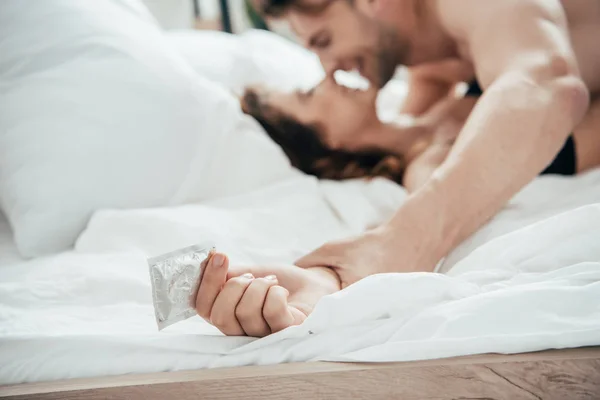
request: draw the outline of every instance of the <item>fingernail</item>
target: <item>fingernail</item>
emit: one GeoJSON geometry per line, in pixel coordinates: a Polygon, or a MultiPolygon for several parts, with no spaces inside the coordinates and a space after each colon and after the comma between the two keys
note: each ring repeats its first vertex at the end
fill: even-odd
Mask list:
{"type": "Polygon", "coordinates": [[[223,266],[223,265],[225,262],[225,256],[221,254],[217,253],[218,254],[214,254],[211,260],[211,265],[216,268],[223,266]]]}
{"type": "Polygon", "coordinates": [[[270,276],[266,276],[265,279],[274,281],[278,279],[277,278],[275,275],[268,275],[270,276]]]}
{"type": "Polygon", "coordinates": [[[252,273],[248,273],[244,274],[240,277],[242,277],[246,279],[253,279],[254,277],[252,273]]]}

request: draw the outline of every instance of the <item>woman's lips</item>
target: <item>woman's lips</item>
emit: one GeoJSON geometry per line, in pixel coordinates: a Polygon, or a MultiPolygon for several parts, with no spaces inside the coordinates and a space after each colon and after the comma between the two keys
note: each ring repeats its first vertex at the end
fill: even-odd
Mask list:
{"type": "Polygon", "coordinates": [[[338,85],[339,88],[343,93],[350,94],[356,93],[361,91],[360,89],[356,88],[352,88],[342,85],[338,85]]]}
{"type": "Polygon", "coordinates": [[[364,59],[360,58],[358,58],[356,62],[356,69],[359,74],[364,77],[365,77],[365,72],[364,59]]]}

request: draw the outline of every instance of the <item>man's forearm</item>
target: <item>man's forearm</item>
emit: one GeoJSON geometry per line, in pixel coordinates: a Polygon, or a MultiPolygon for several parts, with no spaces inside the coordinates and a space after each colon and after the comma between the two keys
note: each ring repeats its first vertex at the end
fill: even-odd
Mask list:
{"type": "Polygon", "coordinates": [[[419,248],[432,253],[417,259],[427,270],[467,237],[473,233],[500,210],[510,198],[543,170],[558,152],[569,134],[582,117],[587,107],[585,88],[577,78],[564,76],[543,84],[538,84],[517,75],[503,77],[497,80],[481,99],[466,124],[449,156],[423,188],[415,193],[399,211],[391,222],[391,226],[405,224],[404,220],[408,219],[420,225],[417,233],[428,244],[419,248]]]}

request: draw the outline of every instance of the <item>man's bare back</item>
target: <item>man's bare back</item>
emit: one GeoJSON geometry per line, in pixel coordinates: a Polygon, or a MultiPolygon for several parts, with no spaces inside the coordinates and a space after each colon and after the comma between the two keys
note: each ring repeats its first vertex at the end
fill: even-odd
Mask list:
{"type": "MultiPolygon", "coordinates": [[[[566,16],[565,24],[568,28],[572,48],[576,57],[582,79],[588,87],[589,91],[593,94],[600,92],[600,47],[597,42],[600,38],[600,0],[560,0],[566,16]]],[[[473,62],[471,51],[468,45],[460,38],[455,37],[458,57],[469,63],[473,62]]],[[[461,7],[450,6],[448,1],[439,2],[439,12],[444,15],[448,15],[446,6],[454,8],[454,13],[462,13],[461,7]]],[[[448,21],[442,16],[442,24],[448,21]]]]}
{"type": "Polygon", "coordinates": [[[588,86],[588,89],[594,94],[600,92],[600,45],[597,43],[600,39],[600,0],[562,0],[561,2],[567,16],[569,31],[573,48],[579,65],[581,76],[588,86]]]}
{"type": "MultiPolygon", "coordinates": [[[[495,15],[482,6],[477,9],[464,0],[432,0],[429,4],[430,17],[428,29],[448,32],[452,40],[447,42],[447,47],[454,47],[456,60],[451,63],[445,60],[439,61],[442,52],[414,52],[413,59],[431,61],[423,64],[417,62],[413,69],[408,99],[402,111],[411,114],[420,114],[447,95],[458,79],[470,81],[480,78],[485,87],[492,82],[485,78],[498,62],[494,46],[498,46],[496,35],[503,35],[501,29],[516,28],[507,24],[499,25],[495,31],[483,30],[476,24],[471,24],[472,20],[485,21],[495,15]],[[478,49],[473,49],[473,35],[464,34],[465,30],[477,30],[477,36],[485,37],[480,41],[478,49]],[[481,47],[488,47],[482,57],[481,47]]],[[[600,164],[600,47],[596,44],[600,36],[600,0],[562,0],[558,2],[541,2],[534,0],[530,3],[536,6],[543,19],[550,27],[545,27],[549,31],[555,30],[554,35],[558,34],[557,28],[564,32],[569,41],[555,48],[560,52],[571,53],[576,63],[576,67],[591,96],[591,101],[589,109],[581,123],[572,131],[577,148],[576,170],[581,172],[600,164]],[[546,9],[540,13],[538,9],[546,9]]],[[[525,42],[538,40],[539,31],[522,29],[517,36],[518,40],[525,42]]]]}

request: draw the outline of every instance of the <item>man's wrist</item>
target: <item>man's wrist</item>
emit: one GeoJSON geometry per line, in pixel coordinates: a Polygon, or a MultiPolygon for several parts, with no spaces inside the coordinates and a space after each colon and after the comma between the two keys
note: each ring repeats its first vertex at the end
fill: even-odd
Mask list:
{"type": "Polygon", "coordinates": [[[327,267],[312,267],[306,269],[319,276],[323,281],[323,286],[328,290],[332,292],[341,290],[341,280],[338,274],[334,270],[333,268],[327,267]]]}

